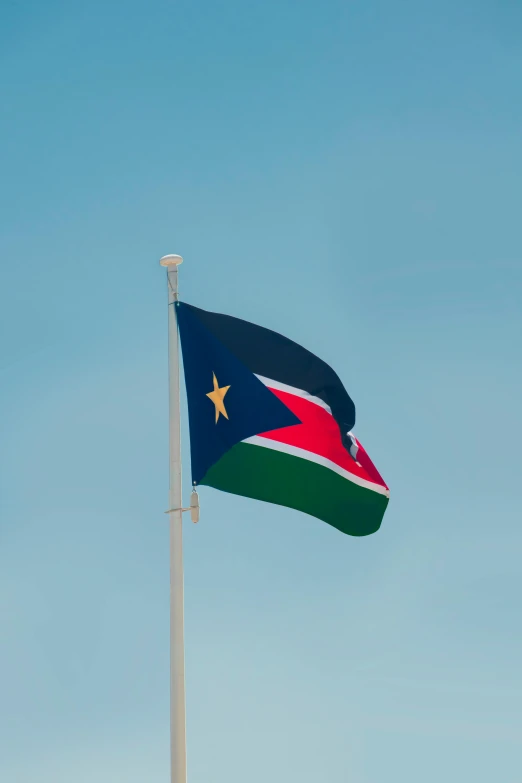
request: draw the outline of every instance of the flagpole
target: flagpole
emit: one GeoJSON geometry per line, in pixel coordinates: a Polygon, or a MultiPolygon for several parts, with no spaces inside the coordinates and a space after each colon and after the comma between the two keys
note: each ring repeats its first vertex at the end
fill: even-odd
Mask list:
{"type": "Polygon", "coordinates": [[[186,783],[186,735],[185,700],[183,563],[182,542],[182,511],[180,409],[179,351],[176,304],[178,297],[178,266],[184,261],[180,255],[167,255],[160,260],[160,264],[167,269],[168,297],[168,345],[169,367],[169,470],[170,568],[170,735],[171,783],[186,783]]]}

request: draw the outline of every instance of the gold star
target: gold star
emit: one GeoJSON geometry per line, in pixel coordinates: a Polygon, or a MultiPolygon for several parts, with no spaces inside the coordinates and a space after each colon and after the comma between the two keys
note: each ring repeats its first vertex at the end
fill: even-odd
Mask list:
{"type": "Polygon", "coordinates": [[[206,395],[215,404],[215,424],[218,420],[221,413],[225,418],[229,419],[223,400],[231,385],[220,388],[215,373],[213,373],[213,380],[214,390],[206,395]]]}

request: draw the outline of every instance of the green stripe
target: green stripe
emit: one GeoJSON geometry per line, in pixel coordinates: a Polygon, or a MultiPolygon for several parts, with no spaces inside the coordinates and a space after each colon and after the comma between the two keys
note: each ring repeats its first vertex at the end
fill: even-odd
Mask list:
{"type": "Polygon", "coordinates": [[[321,465],[299,457],[252,444],[239,443],[230,450],[209,470],[201,483],[220,490],[293,508],[319,518],[343,532],[355,536],[368,535],[378,530],[388,503],[386,496],[360,486],[321,465]]]}

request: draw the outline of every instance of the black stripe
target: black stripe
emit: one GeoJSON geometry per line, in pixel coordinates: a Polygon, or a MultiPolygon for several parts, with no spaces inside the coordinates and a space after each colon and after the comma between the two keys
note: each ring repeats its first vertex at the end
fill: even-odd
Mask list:
{"type": "Polygon", "coordinates": [[[245,365],[255,374],[301,389],[323,400],[330,407],[344,437],[355,425],[355,406],[339,378],[330,366],[306,349],[289,339],[271,330],[231,316],[209,312],[186,304],[191,309],[196,317],[245,365]]]}

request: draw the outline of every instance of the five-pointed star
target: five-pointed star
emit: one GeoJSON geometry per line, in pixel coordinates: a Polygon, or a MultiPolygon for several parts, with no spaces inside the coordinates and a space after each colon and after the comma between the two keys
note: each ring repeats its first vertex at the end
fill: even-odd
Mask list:
{"type": "Polygon", "coordinates": [[[215,424],[218,420],[221,413],[225,418],[229,419],[223,400],[231,385],[225,386],[220,388],[215,373],[213,373],[213,380],[214,390],[206,395],[215,404],[215,424]]]}

